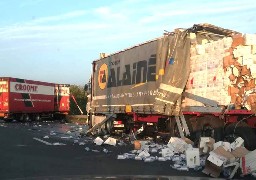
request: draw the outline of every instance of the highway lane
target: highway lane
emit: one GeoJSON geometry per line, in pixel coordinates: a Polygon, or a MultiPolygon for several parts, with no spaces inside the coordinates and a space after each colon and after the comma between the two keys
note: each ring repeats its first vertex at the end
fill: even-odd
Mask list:
{"type": "Polygon", "coordinates": [[[149,163],[146,163],[142,161],[128,160],[118,160],[116,155],[125,153],[133,149],[132,144],[112,146],[107,145],[99,146],[93,145],[93,137],[80,137],[80,132],[88,128],[87,127],[74,124],[63,124],[56,122],[28,123],[5,123],[0,120],[0,157],[1,161],[0,166],[0,179],[12,179],[19,178],[28,179],[49,177],[46,179],[66,179],[63,177],[74,177],[78,178],[82,177],[90,179],[93,177],[121,177],[129,177],[137,175],[145,175],[155,177],[163,176],[174,177],[179,177],[182,179],[186,177],[198,177],[207,178],[209,177],[201,172],[197,172],[193,170],[187,171],[178,171],[170,167],[171,161],[161,162],[157,161],[149,163]],[[109,152],[105,154],[104,149],[107,149],[109,152]],[[90,148],[89,152],[84,148],[90,148]]]}

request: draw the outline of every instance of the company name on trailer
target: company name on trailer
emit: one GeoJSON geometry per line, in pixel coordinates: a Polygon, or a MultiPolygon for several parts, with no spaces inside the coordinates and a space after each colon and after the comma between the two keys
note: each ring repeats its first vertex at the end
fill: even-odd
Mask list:
{"type": "MultiPolygon", "coordinates": [[[[120,66],[112,67],[105,64],[102,64],[99,70],[98,75],[98,80],[99,86],[101,89],[105,89],[105,87],[109,88],[111,87],[115,87],[127,85],[133,85],[141,83],[143,83],[156,80],[156,54],[152,54],[148,60],[143,60],[129,64],[124,65],[124,72],[121,72],[121,70],[120,66]]],[[[119,65],[120,63],[116,64],[119,65]]]]}
{"type": "Polygon", "coordinates": [[[15,90],[18,91],[34,92],[37,92],[38,90],[38,86],[34,85],[24,84],[16,84],[15,86],[15,90]]]}

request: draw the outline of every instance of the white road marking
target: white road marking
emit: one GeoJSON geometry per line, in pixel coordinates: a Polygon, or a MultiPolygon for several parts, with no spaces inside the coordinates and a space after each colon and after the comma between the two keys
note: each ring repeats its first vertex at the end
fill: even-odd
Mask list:
{"type": "Polygon", "coordinates": [[[47,145],[52,145],[52,143],[50,143],[41,139],[37,138],[33,138],[33,139],[43,143],[47,145]]]}

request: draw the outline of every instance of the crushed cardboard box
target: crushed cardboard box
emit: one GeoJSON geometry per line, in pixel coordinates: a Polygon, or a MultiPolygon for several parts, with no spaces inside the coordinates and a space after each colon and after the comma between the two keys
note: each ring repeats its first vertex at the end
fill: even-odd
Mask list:
{"type": "Polygon", "coordinates": [[[248,153],[244,156],[242,157],[240,161],[240,165],[242,170],[243,175],[246,175],[251,174],[256,172],[256,150],[255,150],[253,151],[252,151],[248,153]]]}
{"type": "Polygon", "coordinates": [[[104,142],[104,144],[113,145],[111,146],[116,146],[116,139],[111,137],[110,137],[104,142]]]}
{"type": "Polygon", "coordinates": [[[214,149],[215,140],[213,138],[209,137],[201,137],[200,140],[199,149],[200,147],[200,154],[208,153],[214,149]]]}

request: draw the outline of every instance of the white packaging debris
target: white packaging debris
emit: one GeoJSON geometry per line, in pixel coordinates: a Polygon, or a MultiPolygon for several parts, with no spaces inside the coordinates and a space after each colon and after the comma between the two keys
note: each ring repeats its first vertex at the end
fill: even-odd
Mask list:
{"type": "Polygon", "coordinates": [[[118,154],[117,159],[121,159],[122,160],[127,158],[123,155],[119,155],[118,154]]]}
{"type": "Polygon", "coordinates": [[[255,178],[256,178],[256,173],[252,173],[251,175],[255,178]]]}
{"type": "Polygon", "coordinates": [[[49,139],[49,136],[45,136],[42,138],[46,139],[49,139]]]}
{"type": "Polygon", "coordinates": [[[173,167],[176,169],[181,167],[182,166],[178,164],[174,164],[173,167]]]}
{"type": "Polygon", "coordinates": [[[228,142],[223,142],[223,148],[227,151],[231,152],[231,144],[228,142]]]}
{"type": "Polygon", "coordinates": [[[180,154],[180,157],[183,159],[187,158],[186,157],[186,155],[184,154],[180,154]]]}
{"type": "Polygon", "coordinates": [[[166,161],[167,159],[168,158],[162,157],[158,157],[158,161],[166,161]]]}
{"type": "Polygon", "coordinates": [[[173,147],[175,152],[180,153],[184,152],[187,148],[187,144],[183,139],[175,137],[171,137],[168,143],[172,145],[173,147]]]}
{"type": "Polygon", "coordinates": [[[146,157],[144,160],[144,162],[152,162],[156,160],[156,158],[151,156],[150,157],[146,157]]]}
{"type": "Polygon", "coordinates": [[[111,137],[110,137],[104,142],[104,144],[113,145],[111,146],[116,146],[116,139],[111,137]]]}
{"type": "Polygon", "coordinates": [[[180,156],[179,155],[175,155],[172,157],[172,161],[180,161],[180,156]]]}
{"type": "Polygon", "coordinates": [[[231,142],[231,146],[232,150],[236,149],[238,147],[242,146],[244,144],[244,140],[240,137],[238,137],[232,144],[231,142]]]}
{"type": "Polygon", "coordinates": [[[151,151],[149,152],[153,153],[157,153],[159,151],[155,148],[153,148],[149,150],[151,151]]]}
{"type": "Polygon", "coordinates": [[[201,137],[200,140],[200,145],[199,146],[201,150],[202,148],[202,152],[205,153],[209,152],[211,149],[210,145],[215,143],[215,142],[212,138],[208,137],[201,137]]]}
{"type": "Polygon", "coordinates": [[[187,149],[193,149],[193,146],[191,144],[187,144],[187,149]]]}
{"type": "Polygon", "coordinates": [[[94,150],[94,149],[90,151],[94,152],[98,152],[97,153],[101,151],[97,150],[94,150]]]}
{"type": "Polygon", "coordinates": [[[141,147],[143,147],[148,144],[148,141],[140,141],[141,147]]]}
{"type": "Polygon", "coordinates": [[[136,155],[131,153],[124,153],[124,155],[126,158],[127,159],[134,159],[136,155]]]}
{"type": "Polygon", "coordinates": [[[121,146],[127,145],[128,144],[124,143],[125,142],[121,140],[117,143],[120,147],[121,146]]]}
{"type": "Polygon", "coordinates": [[[219,147],[222,146],[223,146],[223,141],[219,141],[213,144],[213,146],[214,150],[219,147]]]}
{"type": "Polygon", "coordinates": [[[88,147],[86,147],[85,150],[88,151],[91,149],[88,147]]]}
{"type": "Polygon", "coordinates": [[[94,141],[95,144],[98,145],[102,145],[102,144],[104,141],[99,137],[97,137],[94,141]]]}
{"type": "Polygon", "coordinates": [[[85,143],[83,142],[79,142],[79,145],[85,145],[85,143]]]}
{"type": "Polygon", "coordinates": [[[52,132],[51,130],[50,135],[56,135],[56,134],[53,130],[52,132]]]}
{"type": "Polygon", "coordinates": [[[134,154],[135,153],[137,153],[137,150],[131,150],[133,151],[129,151],[134,154]]]}
{"type": "Polygon", "coordinates": [[[135,160],[142,160],[142,157],[137,156],[136,155],[135,160]]]}
{"type": "Polygon", "coordinates": [[[150,156],[150,155],[147,151],[143,150],[145,151],[140,152],[138,156],[138,157],[145,158],[150,156]]]}
{"type": "Polygon", "coordinates": [[[186,166],[182,166],[179,168],[177,168],[177,170],[184,171],[189,171],[188,167],[186,166]]]}
{"type": "Polygon", "coordinates": [[[171,149],[167,148],[163,148],[165,149],[162,149],[161,153],[162,151],[161,155],[162,153],[162,157],[173,156],[174,154],[174,153],[171,149]]]}
{"type": "MultiPolygon", "coordinates": [[[[174,148],[172,144],[170,142],[169,144],[168,142],[167,147],[174,152],[174,148]]],[[[160,149],[164,148],[165,147],[160,147],[160,149]]]]}
{"type": "Polygon", "coordinates": [[[108,150],[104,148],[103,151],[104,153],[108,153],[109,151],[108,150]]]}
{"type": "Polygon", "coordinates": [[[186,152],[186,157],[187,167],[190,168],[195,168],[195,167],[200,165],[199,149],[198,148],[194,148],[192,149],[187,149],[186,152]]]}
{"type": "Polygon", "coordinates": [[[213,152],[210,152],[210,154],[208,158],[206,159],[208,160],[214,164],[220,167],[221,166],[222,166],[225,161],[226,161],[228,160],[224,157],[217,154],[213,152]]]}

